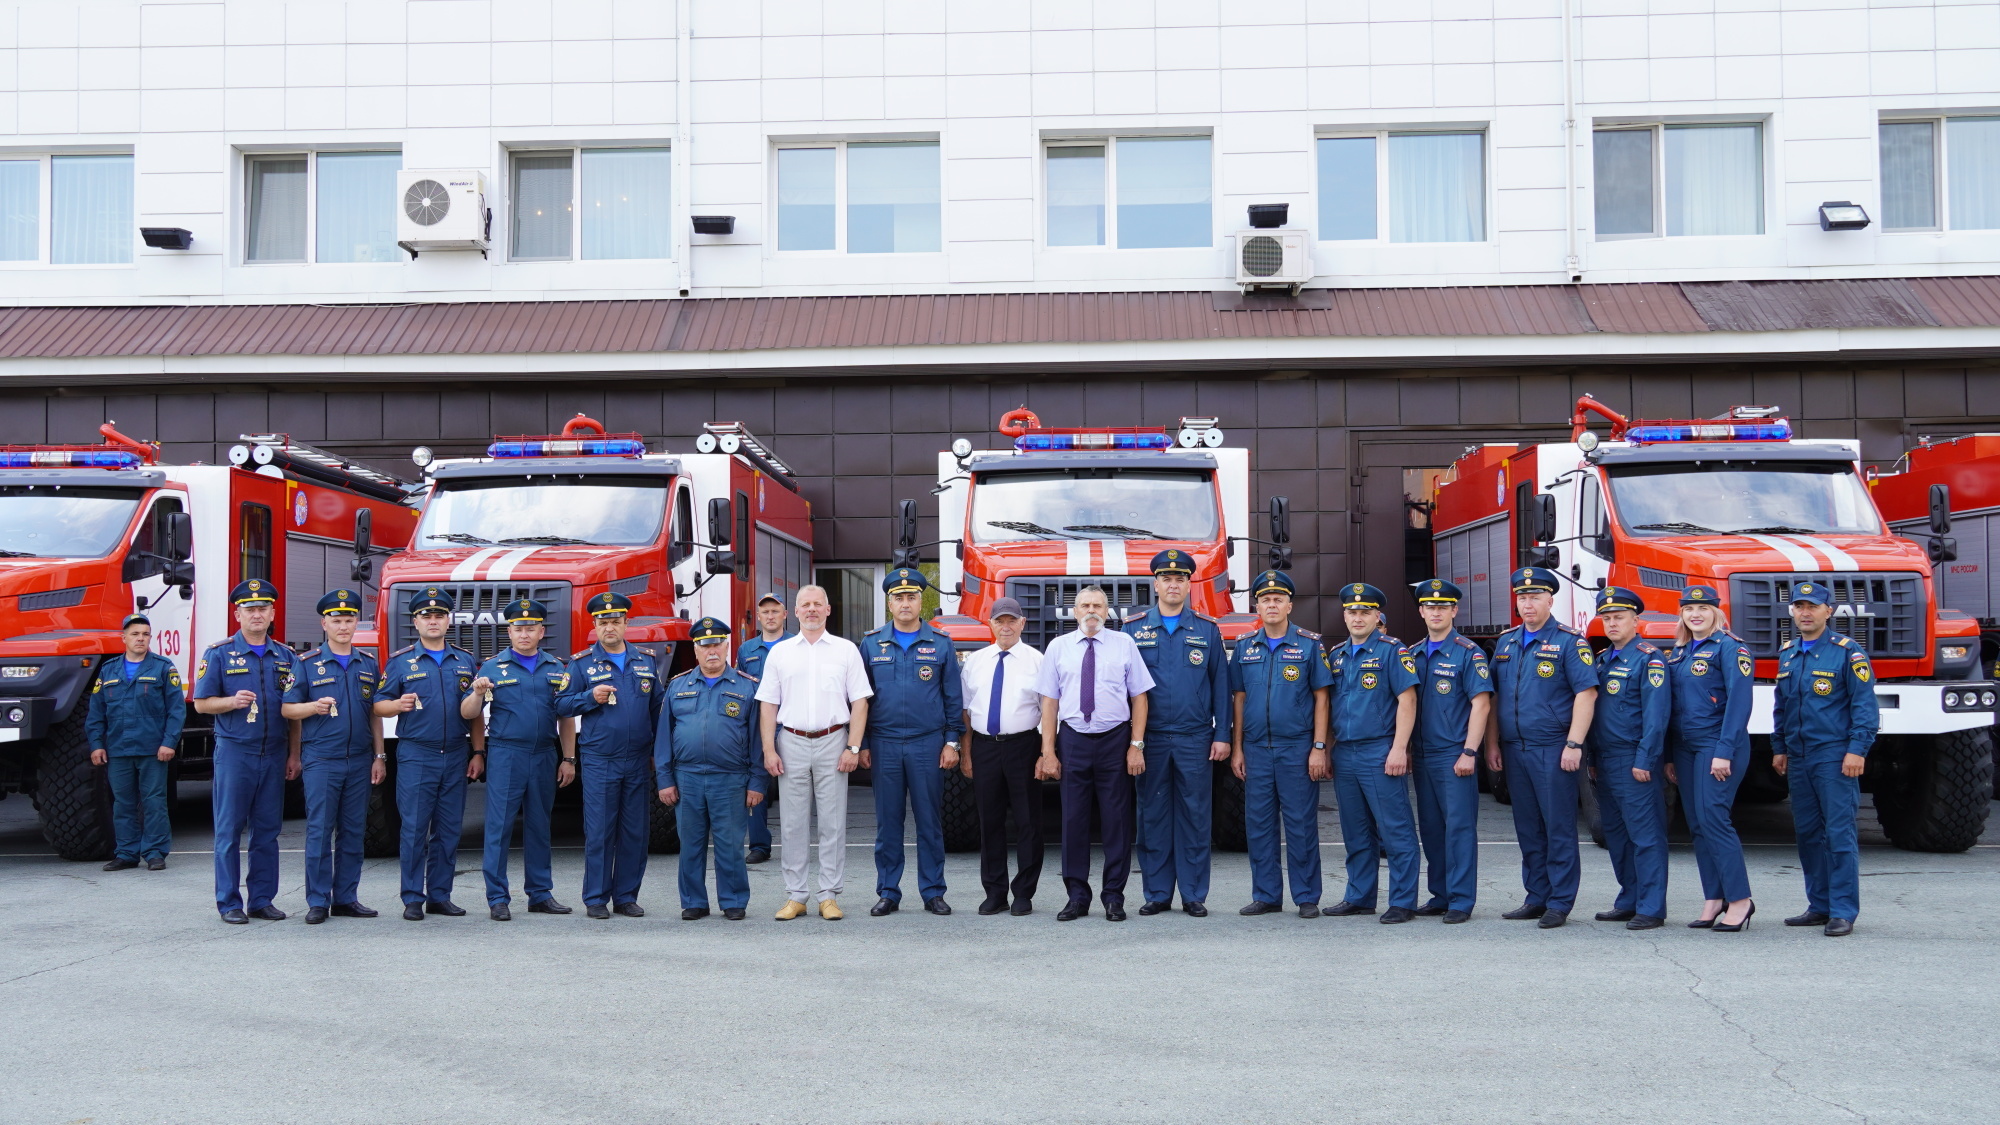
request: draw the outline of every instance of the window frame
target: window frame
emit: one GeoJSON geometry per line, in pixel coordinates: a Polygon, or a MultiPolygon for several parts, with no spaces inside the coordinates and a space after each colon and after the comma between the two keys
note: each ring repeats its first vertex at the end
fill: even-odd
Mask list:
{"type": "Polygon", "coordinates": [[[683,251],[685,232],[680,230],[674,220],[673,190],[674,150],[669,141],[632,140],[568,144],[511,143],[504,150],[503,191],[506,209],[504,227],[507,244],[506,262],[531,265],[557,263],[674,262],[683,251]],[[583,156],[586,151],[635,149],[659,150],[667,154],[669,165],[668,214],[669,243],[667,256],[652,258],[587,258],[583,256],[584,243],[582,194],[584,177],[583,156]],[[516,214],[516,159],[526,156],[551,156],[563,153],[569,154],[571,177],[570,206],[571,213],[570,252],[566,257],[521,257],[516,252],[515,224],[516,214]]]}
{"type": "MultiPolygon", "coordinates": [[[[1771,208],[1773,184],[1770,124],[1766,118],[1726,118],[1717,120],[1671,121],[1621,121],[1593,122],[1591,126],[1590,239],[1594,242],[1660,241],[1705,238],[1760,238],[1773,234],[1771,208]],[[1759,180],[1757,192],[1761,230],[1744,234],[1668,234],[1667,229],[1667,169],[1666,130],[1679,127],[1692,128],[1715,127],[1754,127],[1758,130],[1759,180]],[[1598,133],[1648,131],[1652,133],[1652,231],[1648,233],[1601,234],[1597,231],[1596,202],[1597,181],[1594,169],[1595,140],[1598,133]]],[[[1877,164],[1879,184],[1879,141],[1877,164]]]]}
{"type": "Polygon", "coordinates": [[[1879,117],[1876,138],[1876,173],[1877,207],[1883,210],[1883,171],[1880,153],[1881,125],[1929,123],[1933,128],[1933,207],[1938,220],[1936,225],[1925,227],[1888,227],[1885,222],[1877,228],[1884,234],[1938,234],[1961,231],[1970,233],[1992,231],[1993,227],[1959,228],[1954,225],[1949,178],[1951,163],[1949,122],[1955,119],[1989,118],[2000,117],[2000,112],[1963,111],[1959,112],[1940,112],[1911,114],[1885,114],[1879,117]]]}
{"type": "Polygon", "coordinates": [[[858,253],[850,250],[848,236],[849,182],[847,149],[850,143],[871,144],[877,143],[926,144],[936,147],[939,167],[939,245],[937,250],[860,252],[862,257],[894,259],[943,254],[949,241],[943,162],[943,146],[940,136],[863,136],[854,138],[775,140],[770,144],[768,185],[770,245],[772,254],[786,258],[849,257],[858,253]],[[813,149],[834,151],[834,246],[826,249],[785,249],[780,240],[779,151],[813,149]]]}
{"type": "MultiPolygon", "coordinates": [[[[318,207],[319,157],[323,154],[341,155],[363,153],[396,155],[400,166],[403,150],[400,144],[239,150],[242,181],[240,216],[236,229],[241,246],[236,256],[238,264],[251,267],[315,265],[353,266],[376,266],[400,264],[396,257],[374,262],[321,262],[318,257],[318,207]],[[259,259],[250,257],[253,183],[252,168],[258,160],[295,159],[306,158],[305,257],[298,259],[259,259]]],[[[398,202],[391,198],[392,215],[398,202]]]]}
{"type": "Polygon", "coordinates": [[[268,581],[276,581],[273,577],[276,533],[273,509],[269,505],[253,501],[239,503],[237,537],[237,582],[255,578],[268,581]],[[257,564],[254,568],[262,573],[252,573],[253,563],[257,564]]]}
{"type": "Polygon", "coordinates": [[[1215,250],[1223,244],[1214,222],[1220,196],[1214,132],[1203,129],[1156,132],[1138,131],[1067,134],[1041,137],[1037,158],[1038,174],[1035,190],[1038,251],[1061,253],[1140,253],[1215,250]],[[1119,141],[1158,139],[1204,140],[1209,142],[1209,242],[1203,245],[1170,247],[1122,247],[1118,244],[1119,176],[1119,141]],[[1103,185],[1104,239],[1100,244],[1053,244],[1049,242],[1050,189],[1048,180],[1051,148],[1103,148],[1105,165],[1103,185]]]}
{"type": "Polygon", "coordinates": [[[55,269],[116,269],[137,267],[140,245],[136,183],[137,170],[134,149],[114,147],[56,151],[51,150],[35,151],[0,152],[0,160],[22,162],[33,160],[38,163],[37,177],[38,193],[36,218],[37,226],[37,255],[34,259],[0,260],[0,270],[55,269]],[[122,156],[133,159],[134,192],[131,257],[123,262],[53,263],[54,205],[53,165],[55,157],[122,156]]]}
{"type": "Polygon", "coordinates": [[[1314,131],[1311,151],[1313,244],[1344,247],[1441,246],[1491,245],[1495,242],[1494,215],[1495,207],[1491,124],[1364,128],[1325,128],[1314,131]],[[1475,134],[1480,138],[1481,174],[1480,190],[1482,229],[1480,238],[1462,241],[1396,242],[1392,238],[1393,223],[1390,202],[1390,137],[1408,135],[1458,135],[1475,134]],[[1349,239],[1331,240],[1324,238],[1320,218],[1321,183],[1319,165],[1319,142],[1323,140],[1372,138],[1375,143],[1375,237],[1371,239],[1349,239]]]}

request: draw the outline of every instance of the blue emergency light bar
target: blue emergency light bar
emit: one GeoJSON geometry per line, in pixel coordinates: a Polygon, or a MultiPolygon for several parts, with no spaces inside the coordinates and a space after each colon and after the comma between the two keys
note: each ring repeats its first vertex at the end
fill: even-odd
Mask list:
{"type": "Polygon", "coordinates": [[[0,452],[0,469],[96,467],[111,469],[126,469],[139,467],[141,459],[131,452],[103,450],[45,450],[31,451],[0,452]]]}
{"type": "Polygon", "coordinates": [[[1172,447],[1172,439],[1163,432],[1140,433],[1054,433],[1030,432],[1014,439],[1016,452],[1042,452],[1112,450],[1163,450],[1172,447]]]}
{"type": "Polygon", "coordinates": [[[642,456],[646,451],[643,441],[627,439],[580,439],[503,440],[492,443],[487,450],[488,456],[496,458],[528,458],[570,456],[642,456]]]}
{"type": "Polygon", "coordinates": [[[1650,443],[1694,441],[1786,441],[1792,439],[1792,430],[1787,419],[1779,418],[1764,421],[1750,422],[1678,423],[1644,423],[1632,425],[1624,434],[1624,439],[1636,443],[1650,443]]]}

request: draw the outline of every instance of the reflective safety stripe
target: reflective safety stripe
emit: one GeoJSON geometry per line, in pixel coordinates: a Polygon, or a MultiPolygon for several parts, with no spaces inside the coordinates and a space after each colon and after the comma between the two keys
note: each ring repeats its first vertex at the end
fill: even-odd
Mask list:
{"type": "Polygon", "coordinates": [[[1066,547],[1066,574],[1081,576],[1090,574],[1091,540],[1068,540],[1066,547]]]}
{"type": "Polygon", "coordinates": [[[508,548],[496,547],[487,547],[475,552],[457,565],[451,573],[449,581],[457,582],[474,580],[480,566],[493,557],[506,552],[508,548]]]}
{"type": "Polygon", "coordinates": [[[1792,539],[1805,544],[1821,552],[1829,559],[1832,569],[1836,571],[1858,571],[1860,567],[1857,561],[1850,555],[1824,539],[1816,537],[1793,535],[1792,539]]]}
{"type": "Polygon", "coordinates": [[[502,581],[509,579],[517,566],[529,556],[544,548],[537,546],[509,550],[492,565],[486,576],[489,580],[502,581]]]}
{"type": "Polygon", "coordinates": [[[1101,542],[1103,557],[1103,574],[1109,576],[1125,576],[1130,574],[1125,542],[1120,541],[1106,540],[1101,542]]]}
{"type": "Polygon", "coordinates": [[[1819,564],[1810,552],[1798,545],[1772,535],[1753,534],[1748,537],[1782,554],[1791,568],[1800,571],[1814,571],[1819,569],[1819,564]]]}

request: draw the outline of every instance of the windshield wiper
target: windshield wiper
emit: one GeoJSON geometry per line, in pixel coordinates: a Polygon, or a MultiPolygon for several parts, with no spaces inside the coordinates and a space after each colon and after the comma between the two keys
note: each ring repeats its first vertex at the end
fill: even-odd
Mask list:
{"type": "Polygon", "coordinates": [[[1125,525],[1101,524],[1091,525],[1066,525],[1064,530],[1075,532],[1097,532],[1123,535],[1131,538],[1160,540],[1172,538],[1155,532],[1125,525]]]}
{"type": "Polygon", "coordinates": [[[1084,537],[1057,531],[1032,522],[1022,521],[986,521],[988,526],[1030,534],[1036,534],[1051,538],[1059,538],[1080,539],[1084,537]]]}
{"type": "Polygon", "coordinates": [[[595,545],[586,540],[563,536],[547,535],[533,536],[511,537],[500,540],[500,544],[577,545],[595,545]]]}
{"type": "Polygon", "coordinates": [[[1737,529],[1733,534],[1789,534],[1816,535],[1821,533],[1816,530],[1786,525],[1773,525],[1768,526],[1737,529]]]}
{"type": "Polygon", "coordinates": [[[460,532],[445,533],[428,535],[426,539],[444,540],[450,542],[462,544],[478,544],[493,545],[491,541],[482,537],[460,532]]]}
{"type": "Polygon", "coordinates": [[[1702,534],[1734,534],[1691,523],[1676,521],[1676,522],[1635,525],[1635,530],[1655,530],[1678,531],[1702,534]]]}
{"type": "Polygon", "coordinates": [[[41,557],[34,552],[22,551],[7,549],[0,549],[0,557],[20,558],[35,557],[41,557]]]}

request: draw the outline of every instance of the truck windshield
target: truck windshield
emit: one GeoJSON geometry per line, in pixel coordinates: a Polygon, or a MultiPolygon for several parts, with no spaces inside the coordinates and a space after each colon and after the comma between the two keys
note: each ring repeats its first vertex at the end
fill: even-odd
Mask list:
{"type": "Polygon", "coordinates": [[[491,478],[440,482],[425,509],[413,547],[431,550],[448,544],[516,546],[582,544],[624,546],[648,545],[657,539],[664,519],[671,480],[664,478],[585,476],[491,478]]]}
{"type": "Polygon", "coordinates": [[[1611,490],[1618,517],[1627,531],[1638,536],[1709,534],[1882,534],[1882,526],[1867,491],[1849,463],[1785,462],[1676,463],[1609,468],[1611,490]]]}
{"type": "Polygon", "coordinates": [[[100,558],[116,549],[140,502],[140,492],[131,489],[46,487],[0,487],[0,557],[100,558]]]}
{"type": "Polygon", "coordinates": [[[1147,470],[1082,469],[1066,471],[989,473],[980,476],[973,492],[972,533],[975,542],[1001,542],[1028,539],[1139,539],[1210,541],[1218,536],[1219,517],[1209,473],[1147,470]]]}

